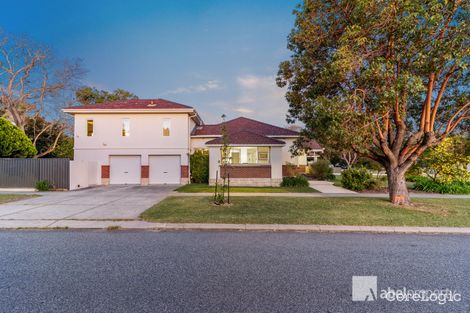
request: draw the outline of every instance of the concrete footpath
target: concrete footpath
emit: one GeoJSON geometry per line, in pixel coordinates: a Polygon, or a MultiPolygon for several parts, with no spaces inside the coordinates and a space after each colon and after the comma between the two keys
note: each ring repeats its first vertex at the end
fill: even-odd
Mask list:
{"type": "Polygon", "coordinates": [[[394,233],[417,234],[461,234],[470,235],[470,227],[415,227],[381,226],[330,225],[306,225],[284,224],[225,224],[181,223],[155,223],[138,220],[128,221],[85,220],[84,220],[0,220],[0,229],[42,229],[46,230],[63,229],[115,230],[121,229],[126,230],[172,231],[253,231],[276,232],[354,232],[377,233],[394,233]]]}
{"type": "Polygon", "coordinates": [[[356,194],[358,193],[341,187],[335,186],[334,186],[333,182],[327,181],[322,181],[312,180],[310,181],[309,182],[309,186],[314,189],[320,192],[320,193],[337,194],[356,194]]]}

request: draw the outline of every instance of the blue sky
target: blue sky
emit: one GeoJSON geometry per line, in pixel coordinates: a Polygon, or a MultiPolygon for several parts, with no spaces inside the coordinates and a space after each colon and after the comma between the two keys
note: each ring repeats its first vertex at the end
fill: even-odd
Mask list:
{"type": "Polygon", "coordinates": [[[12,34],[26,34],[35,40],[51,45],[57,54],[65,58],[82,58],[88,71],[83,83],[107,90],[122,88],[132,91],[141,98],[164,98],[193,106],[199,111],[206,123],[218,122],[222,113],[232,118],[242,115],[283,126],[288,106],[284,98],[284,91],[275,86],[275,77],[279,62],[288,58],[290,54],[286,47],[287,37],[294,23],[292,12],[298,1],[276,0],[235,0],[231,1],[215,0],[157,0],[151,1],[93,0],[68,1],[48,0],[24,0],[4,2],[0,14],[0,27],[12,34]]]}

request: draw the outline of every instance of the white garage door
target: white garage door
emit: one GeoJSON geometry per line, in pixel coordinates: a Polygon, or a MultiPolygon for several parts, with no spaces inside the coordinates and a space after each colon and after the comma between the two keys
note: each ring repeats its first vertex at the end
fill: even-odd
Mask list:
{"type": "Polygon", "coordinates": [[[141,161],[140,156],[110,156],[110,184],[141,184],[141,161]]]}
{"type": "Polygon", "coordinates": [[[159,156],[149,156],[149,184],[180,184],[181,158],[179,155],[161,155],[159,156]]]}

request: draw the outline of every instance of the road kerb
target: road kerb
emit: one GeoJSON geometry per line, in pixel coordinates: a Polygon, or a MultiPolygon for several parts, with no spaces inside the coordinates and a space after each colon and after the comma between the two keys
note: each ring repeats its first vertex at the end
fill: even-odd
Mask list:
{"type": "Polygon", "coordinates": [[[340,232],[349,233],[353,232],[368,233],[390,233],[413,234],[465,234],[470,235],[470,227],[443,227],[389,226],[371,226],[349,225],[314,225],[292,224],[228,224],[206,223],[155,223],[138,220],[132,221],[86,220],[5,220],[0,222],[0,229],[23,229],[21,228],[51,230],[59,228],[82,229],[107,229],[111,227],[116,227],[123,230],[140,230],[173,231],[190,230],[213,231],[254,231],[277,232],[340,232]]]}

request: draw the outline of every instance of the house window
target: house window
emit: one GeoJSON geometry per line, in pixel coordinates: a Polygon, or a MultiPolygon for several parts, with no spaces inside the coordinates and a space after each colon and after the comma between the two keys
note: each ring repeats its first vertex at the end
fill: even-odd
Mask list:
{"type": "Polygon", "coordinates": [[[240,155],[241,157],[241,150],[238,148],[233,148],[232,150],[231,148],[230,159],[230,163],[235,164],[240,164],[241,160],[240,155]]]}
{"type": "Polygon", "coordinates": [[[258,163],[263,164],[268,164],[269,162],[269,147],[258,147],[258,152],[257,150],[258,156],[258,163]]]}
{"type": "Polygon", "coordinates": [[[163,132],[163,136],[170,136],[171,120],[172,119],[163,119],[162,128],[163,132]]]}
{"type": "Polygon", "coordinates": [[[93,136],[93,132],[94,128],[93,120],[89,119],[91,120],[87,120],[87,136],[89,137],[93,136]]]}
{"type": "Polygon", "coordinates": [[[255,147],[253,148],[247,148],[246,152],[247,154],[247,163],[250,164],[256,164],[257,162],[257,148],[255,147]]]}
{"type": "Polygon", "coordinates": [[[127,137],[130,136],[130,119],[125,118],[127,119],[122,119],[122,127],[121,134],[123,137],[127,137]]]}
{"type": "Polygon", "coordinates": [[[231,147],[229,153],[229,163],[234,164],[269,164],[269,155],[270,147],[231,147]]]}

